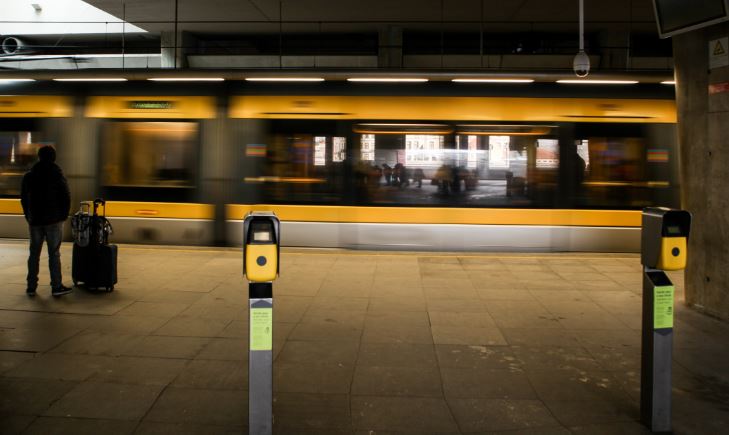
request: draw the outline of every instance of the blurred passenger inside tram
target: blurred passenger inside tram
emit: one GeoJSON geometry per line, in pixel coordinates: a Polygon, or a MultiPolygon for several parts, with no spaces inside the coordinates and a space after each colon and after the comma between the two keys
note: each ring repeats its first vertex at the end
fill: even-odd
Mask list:
{"type": "Polygon", "coordinates": [[[461,189],[461,173],[460,168],[454,165],[452,169],[451,188],[452,193],[457,194],[455,193],[460,193],[461,189]]]}
{"type": "Polygon", "coordinates": [[[573,178],[575,181],[575,197],[577,204],[583,204],[584,200],[584,189],[583,185],[585,178],[586,165],[585,161],[576,151],[573,157],[574,165],[573,174],[573,178]]]}
{"type": "Polygon", "coordinates": [[[464,178],[465,190],[475,190],[478,185],[478,174],[477,170],[468,171],[464,168],[462,168],[465,174],[464,178]]]}
{"type": "Polygon", "coordinates": [[[422,188],[422,182],[425,177],[424,172],[421,168],[417,168],[416,170],[415,168],[413,175],[413,179],[414,183],[417,183],[417,188],[422,188]]]}
{"type": "Polygon", "coordinates": [[[376,188],[380,187],[380,181],[382,177],[383,171],[378,165],[374,164],[370,167],[368,183],[371,187],[376,188]]]}
{"type": "Polygon", "coordinates": [[[393,173],[394,178],[393,183],[395,186],[400,187],[404,186],[409,186],[409,180],[407,176],[407,171],[405,167],[402,163],[397,163],[394,168],[393,173]]]}
{"type": "Polygon", "coordinates": [[[445,195],[448,195],[450,192],[453,178],[453,172],[451,167],[446,164],[442,164],[438,169],[433,179],[434,184],[438,186],[438,193],[445,195]]]}
{"type": "Polygon", "coordinates": [[[390,166],[385,163],[382,166],[382,168],[383,174],[385,178],[385,184],[390,187],[392,179],[393,171],[393,170],[390,166]]]}

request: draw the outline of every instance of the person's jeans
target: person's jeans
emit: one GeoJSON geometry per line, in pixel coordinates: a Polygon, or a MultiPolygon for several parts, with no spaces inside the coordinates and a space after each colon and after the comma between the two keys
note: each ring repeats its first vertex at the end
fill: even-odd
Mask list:
{"type": "Polygon", "coordinates": [[[27,281],[29,289],[36,289],[38,282],[39,264],[43,241],[47,242],[48,249],[49,265],[51,280],[51,287],[56,290],[62,286],[62,278],[60,248],[62,240],[63,222],[49,225],[30,225],[30,251],[28,261],[28,270],[27,281]]]}

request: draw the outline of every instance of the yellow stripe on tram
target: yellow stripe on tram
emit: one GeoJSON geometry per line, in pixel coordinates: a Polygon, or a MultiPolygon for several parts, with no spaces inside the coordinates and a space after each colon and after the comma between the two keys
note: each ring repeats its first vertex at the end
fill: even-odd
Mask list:
{"type": "MultiPolygon", "coordinates": [[[[564,209],[525,209],[402,207],[383,207],[276,205],[258,204],[254,205],[230,204],[226,206],[226,219],[231,220],[242,220],[249,211],[272,211],[283,221],[349,223],[429,224],[496,225],[571,226],[641,227],[641,212],[637,210],[586,210],[564,209]]],[[[214,220],[214,204],[140,202],[110,201],[107,204],[107,217],[118,217],[192,219],[214,220]]],[[[10,214],[23,215],[19,199],[0,199],[0,214],[10,214]]]]}
{"type": "Polygon", "coordinates": [[[641,212],[637,210],[582,210],[560,209],[500,209],[478,208],[441,208],[379,207],[324,206],[277,205],[227,205],[227,220],[240,220],[250,211],[272,211],[283,221],[319,222],[363,223],[420,224],[510,225],[564,226],[641,227],[641,212]]]}
{"type": "Polygon", "coordinates": [[[20,199],[0,199],[0,214],[16,214],[23,215],[23,212],[21,204],[20,199]]]}
{"type": "Polygon", "coordinates": [[[194,219],[203,219],[212,220],[214,217],[214,205],[208,204],[186,203],[139,202],[115,201],[107,201],[107,217],[127,217],[150,218],[194,219]]]}
{"type": "MultiPolygon", "coordinates": [[[[208,204],[180,203],[136,202],[114,201],[108,201],[106,213],[107,217],[129,217],[152,218],[195,219],[199,219],[210,220],[214,219],[214,205],[208,204]]],[[[0,214],[13,215],[22,215],[23,213],[21,204],[19,199],[0,199],[0,214]]],[[[76,209],[72,208],[71,212],[74,213],[76,209]]]]}

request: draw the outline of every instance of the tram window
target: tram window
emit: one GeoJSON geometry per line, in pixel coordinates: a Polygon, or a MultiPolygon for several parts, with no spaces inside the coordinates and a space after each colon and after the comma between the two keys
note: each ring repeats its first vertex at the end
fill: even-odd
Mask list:
{"type": "Polygon", "coordinates": [[[590,165],[589,152],[589,140],[585,139],[583,140],[577,140],[575,146],[576,144],[577,152],[578,156],[581,158],[585,165],[585,173],[589,172],[590,165]]]}
{"type": "Polygon", "coordinates": [[[332,140],[332,162],[344,162],[346,158],[346,137],[333,137],[332,140]]]}
{"type": "Polygon", "coordinates": [[[353,128],[355,135],[355,144],[361,148],[354,153],[353,171],[358,202],[366,204],[389,205],[480,206],[549,206],[554,203],[559,169],[559,145],[555,126],[510,125],[455,125],[451,123],[383,123],[374,124],[355,124],[353,128]],[[540,143],[545,153],[544,165],[537,164],[540,143]]]}
{"type": "Polygon", "coordinates": [[[104,186],[153,187],[194,187],[197,171],[197,146],[199,142],[198,124],[194,122],[134,122],[112,121],[105,124],[102,145],[102,169],[101,178],[104,186]]]}
{"type": "Polygon", "coordinates": [[[39,132],[29,131],[0,131],[0,196],[5,197],[19,197],[23,176],[37,161],[37,150],[42,146],[51,144],[53,143],[43,141],[39,132]]]}
{"type": "Polygon", "coordinates": [[[598,134],[591,135],[583,133],[576,139],[577,151],[585,162],[585,171],[578,193],[578,205],[592,207],[640,208],[656,204],[665,205],[676,204],[678,193],[676,163],[673,159],[674,143],[673,130],[671,126],[648,125],[650,126],[615,128],[615,131],[625,133],[625,136],[611,136],[599,134],[607,132],[592,128],[598,134]],[[587,150],[587,158],[582,157],[581,146],[587,150]]]}
{"type": "Polygon", "coordinates": [[[258,157],[246,156],[244,162],[245,171],[241,201],[258,201],[278,203],[332,204],[341,202],[346,183],[345,176],[346,171],[348,138],[337,121],[307,120],[283,120],[261,121],[261,136],[255,139],[266,144],[266,154],[258,157]]]}

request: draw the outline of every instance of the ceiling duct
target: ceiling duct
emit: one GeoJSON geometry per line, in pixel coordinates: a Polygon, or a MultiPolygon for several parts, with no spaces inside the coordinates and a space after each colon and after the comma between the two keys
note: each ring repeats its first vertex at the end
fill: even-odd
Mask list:
{"type": "Polygon", "coordinates": [[[24,53],[28,52],[27,46],[25,42],[15,37],[12,36],[3,38],[0,44],[0,49],[3,54],[10,55],[24,53]]]}

